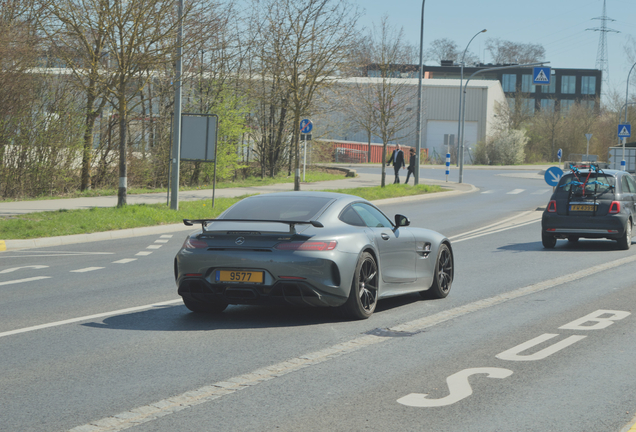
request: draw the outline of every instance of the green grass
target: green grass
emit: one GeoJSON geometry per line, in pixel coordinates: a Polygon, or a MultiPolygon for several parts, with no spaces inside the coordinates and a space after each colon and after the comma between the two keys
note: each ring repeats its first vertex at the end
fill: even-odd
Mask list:
{"type": "MultiPolygon", "coordinates": [[[[216,182],[216,189],[243,187],[265,186],[274,184],[287,183],[294,183],[294,175],[290,176],[285,172],[279,174],[273,178],[267,176],[262,179],[259,177],[251,177],[234,181],[216,182]]],[[[28,200],[42,200],[110,196],[118,196],[118,189],[113,188],[111,189],[94,189],[83,191],[78,191],[66,194],[53,196],[42,196],[34,198],[28,198],[28,200]]],[[[309,183],[341,179],[345,177],[345,172],[335,174],[318,169],[311,168],[306,171],[304,183],[309,183]]],[[[130,195],[152,193],[167,193],[167,187],[163,188],[129,188],[126,193],[130,195]]],[[[180,187],[179,191],[200,190],[212,190],[213,186],[211,183],[192,187],[180,187]]],[[[20,199],[7,199],[0,202],[19,201],[23,201],[20,199]]],[[[301,170],[301,180],[302,178],[302,168],[301,170]]]]}
{"type": "MultiPolygon", "coordinates": [[[[214,218],[234,203],[248,195],[236,198],[216,198],[213,209],[211,200],[183,201],[179,203],[179,210],[174,211],[164,204],[140,205],[127,205],[120,208],[115,207],[31,213],[9,218],[0,218],[0,239],[28,239],[91,233],[168,224],[182,223],[182,219],[197,219],[214,218]]],[[[403,185],[387,185],[384,189],[379,186],[362,188],[331,190],[336,192],[354,195],[370,200],[374,200],[438,192],[444,190],[440,187],[424,185],[413,186],[403,185]]]]}

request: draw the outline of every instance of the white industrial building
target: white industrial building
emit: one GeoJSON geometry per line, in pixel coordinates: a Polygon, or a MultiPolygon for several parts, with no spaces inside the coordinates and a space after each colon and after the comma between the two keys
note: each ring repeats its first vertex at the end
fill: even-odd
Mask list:
{"type": "MultiPolygon", "coordinates": [[[[457,143],[459,116],[459,79],[422,79],[422,149],[428,149],[430,159],[444,160],[447,150],[446,145],[449,139],[457,143]]],[[[485,141],[488,136],[492,134],[493,123],[497,104],[507,104],[506,99],[499,80],[469,80],[466,92],[464,139],[466,152],[465,163],[471,163],[471,154],[476,144],[485,141]]],[[[352,124],[347,113],[336,111],[314,118],[314,136],[321,139],[364,143],[368,142],[367,134],[352,124]]],[[[419,80],[410,78],[395,78],[401,85],[413,86],[413,91],[408,92],[409,103],[407,110],[413,113],[413,119],[401,135],[406,137],[399,140],[399,144],[415,147],[416,141],[417,86],[419,80]]],[[[348,86],[359,85],[379,86],[382,82],[382,78],[351,78],[337,80],[337,86],[348,86]]],[[[371,143],[382,143],[376,135],[371,138],[371,143]]],[[[396,140],[389,143],[395,144],[396,140]]]]}

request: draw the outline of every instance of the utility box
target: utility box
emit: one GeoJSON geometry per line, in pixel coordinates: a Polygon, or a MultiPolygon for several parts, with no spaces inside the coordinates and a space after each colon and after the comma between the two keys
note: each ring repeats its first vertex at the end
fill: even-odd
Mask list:
{"type": "MultiPolygon", "coordinates": [[[[621,163],[623,159],[623,146],[619,147],[610,147],[609,152],[609,169],[622,170],[621,163]]],[[[632,147],[625,147],[625,154],[624,158],[626,162],[626,171],[632,173],[636,173],[636,148],[632,147]]]]}

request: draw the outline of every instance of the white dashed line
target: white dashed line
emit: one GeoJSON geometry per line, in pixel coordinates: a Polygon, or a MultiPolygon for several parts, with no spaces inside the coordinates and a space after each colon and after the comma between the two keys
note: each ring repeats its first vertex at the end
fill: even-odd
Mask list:
{"type": "Polygon", "coordinates": [[[171,234],[167,234],[165,235],[161,235],[160,238],[168,238],[168,239],[173,237],[173,235],[171,234]]]}
{"type": "Polygon", "coordinates": [[[506,194],[517,194],[521,193],[525,191],[524,189],[515,189],[511,191],[506,194]]]}
{"type": "Polygon", "coordinates": [[[154,243],[168,243],[169,240],[165,239],[159,239],[154,241],[156,242],[154,243]]]}
{"type": "Polygon", "coordinates": [[[80,273],[93,271],[103,269],[106,267],[88,267],[82,269],[72,270],[69,272],[75,272],[80,273]]]}
{"type": "Polygon", "coordinates": [[[113,262],[113,264],[124,264],[138,260],[135,258],[130,258],[128,259],[124,259],[113,262]]]}
{"type": "Polygon", "coordinates": [[[162,245],[151,245],[147,246],[147,249],[158,249],[162,247],[162,245]]]}
{"type": "Polygon", "coordinates": [[[139,256],[146,256],[152,254],[152,251],[141,251],[134,255],[139,256]]]}
{"type": "Polygon", "coordinates": [[[0,282],[0,286],[7,285],[22,283],[34,281],[51,278],[52,277],[45,276],[41,276],[43,277],[35,277],[22,279],[9,281],[4,282],[0,282]]]}

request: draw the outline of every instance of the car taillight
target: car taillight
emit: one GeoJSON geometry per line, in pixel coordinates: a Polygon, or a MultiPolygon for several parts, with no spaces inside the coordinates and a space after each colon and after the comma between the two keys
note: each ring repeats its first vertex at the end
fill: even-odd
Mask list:
{"type": "Polygon", "coordinates": [[[551,200],[548,204],[547,208],[547,212],[557,212],[556,202],[555,200],[551,200]]]}
{"type": "Polygon", "coordinates": [[[185,241],[183,245],[183,248],[188,249],[204,249],[208,247],[208,245],[206,241],[200,240],[190,237],[188,237],[185,241]]]}
{"type": "Polygon", "coordinates": [[[621,208],[620,201],[614,201],[610,204],[609,213],[611,214],[615,214],[620,213],[621,208]]]}
{"type": "Polygon", "coordinates": [[[304,251],[329,251],[335,249],[337,245],[337,241],[310,241],[308,242],[291,242],[279,243],[273,247],[274,249],[281,250],[304,251]]]}

